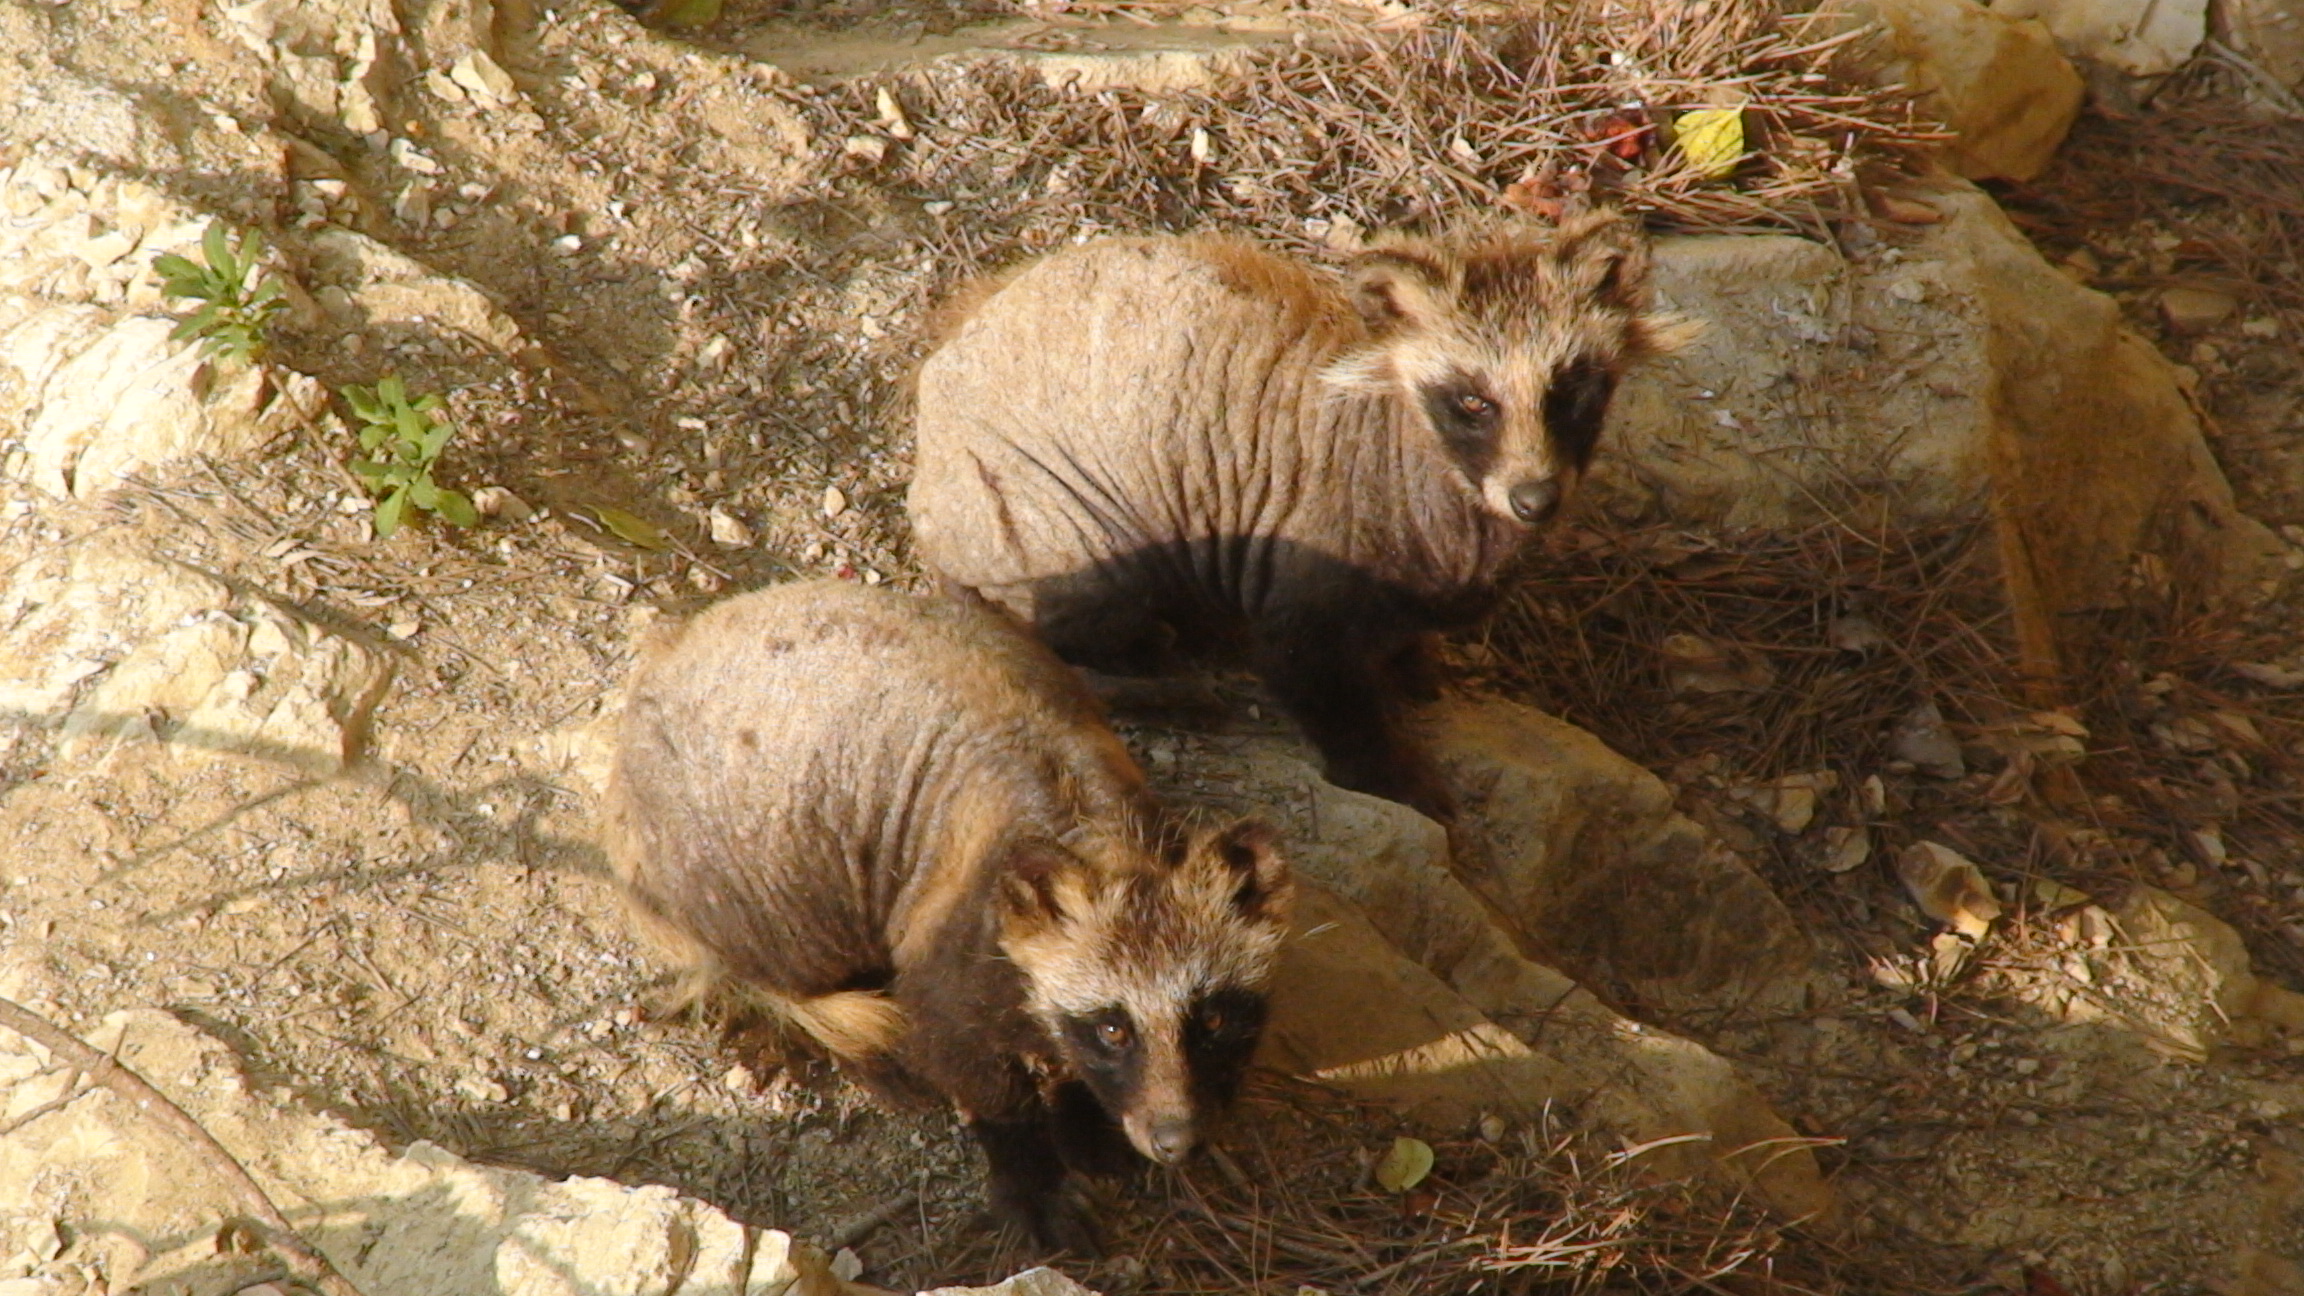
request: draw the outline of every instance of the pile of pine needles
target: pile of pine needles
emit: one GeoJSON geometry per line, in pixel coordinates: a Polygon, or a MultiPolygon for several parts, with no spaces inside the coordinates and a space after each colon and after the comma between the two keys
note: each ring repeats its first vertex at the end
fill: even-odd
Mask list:
{"type": "Polygon", "coordinates": [[[2129,113],[2091,112],[2080,119],[2050,170],[2034,183],[2019,187],[2006,198],[2012,214],[2029,233],[2051,247],[2085,243],[2092,233],[2156,220],[2186,239],[2179,251],[2185,283],[2213,282],[2267,312],[2285,316],[2290,328],[2304,323],[2304,104],[2250,106],[2242,96],[2253,77],[2227,64],[2212,41],[2211,53],[2176,75],[2146,104],[2129,113]]]}
{"type": "Polygon", "coordinates": [[[1954,723],[1990,724],[2014,709],[2006,607],[1987,523],[1944,523],[1918,528],[1833,521],[1796,530],[1706,536],[1669,527],[1572,529],[1536,560],[1465,655],[1501,689],[1593,732],[1627,755],[1657,770],[1706,756],[1722,762],[1721,773],[1756,778],[1823,767],[1863,773],[1882,764],[1885,739],[1898,717],[1931,700],[1954,723]]]}
{"type": "MultiPolygon", "coordinates": [[[[2268,668],[2284,639],[2218,609],[2144,597],[2092,628],[2103,642],[2093,671],[2065,682],[2065,712],[2088,732],[2086,758],[2052,773],[2011,773],[1994,739],[2025,723],[2043,701],[2019,671],[1989,523],[1867,524],[1845,518],[1793,531],[1701,535],[1666,527],[1573,527],[1527,569],[1483,631],[1455,647],[1456,662],[1470,683],[1522,699],[1591,731],[1618,750],[1686,787],[1755,785],[1810,770],[1837,772],[1843,800],[1861,778],[1896,770],[1892,734],[1915,707],[1932,702],[1971,762],[1962,779],[1902,778],[1908,821],[1885,829],[1892,842],[1921,829],[1978,846],[1989,872],[2039,874],[2103,895],[2133,882],[2169,888],[2208,906],[2240,929],[2260,970],[2304,985],[2304,876],[2287,864],[2304,846],[2304,795],[2296,792],[2298,752],[2304,751],[2304,689],[2268,668]],[[2076,830],[2098,843],[2083,853],[2063,846],[2076,830]]],[[[1814,843],[1770,834],[1773,882],[1800,893],[1824,876],[1802,862],[1814,843]]],[[[1820,813],[1818,824],[1853,821],[1850,806],[1820,813]]]]}
{"type": "Polygon", "coordinates": [[[1247,69],[1202,88],[1166,93],[1047,85],[1029,66],[996,61],[941,65],[849,85],[851,121],[885,124],[883,95],[898,104],[909,136],[884,164],[923,201],[958,202],[970,228],[953,234],[980,254],[1023,234],[1028,247],[1085,230],[1232,227],[1311,247],[1348,244],[1354,230],[1443,218],[1504,204],[1547,215],[1579,202],[1606,201],[1647,214],[1658,228],[1826,233],[1833,222],[1857,211],[1859,172],[1900,163],[1944,138],[1899,89],[1870,86],[1845,67],[1868,33],[1785,12],[1774,0],[1569,0],[1478,17],[1434,8],[1363,18],[1340,6],[1304,14],[1307,36],[1250,51],[1247,69]],[[1674,144],[1674,121],[1690,109],[1740,107],[1746,154],[1728,174],[1690,162],[1674,144]]]}
{"type": "MultiPolygon", "coordinates": [[[[1242,1293],[1405,1296],[1433,1293],[1674,1292],[1717,1290],[1816,1293],[1850,1290],[1825,1248],[1811,1240],[1798,1244],[1759,1208],[1713,1186],[1644,1174],[1641,1154],[1575,1130],[1551,1116],[1493,1139],[1433,1140],[1434,1169],[1405,1192],[1385,1192],[1370,1171],[1391,1142],[1397,1117],[1311,1085],[1259,1077],[1221,1143],[1176,1172],[1149,1172],[1103,1215],[1113,1232],[1112,1261],[1061,1266],[1093,1288],[1132,1296],[1238,1296],[1242,1293]]],[[[1009,1273],[1033,1260],[1012,1241],[982,1237],[968,1254],[942,1256],[942,1273],[1009,1273]]]]}

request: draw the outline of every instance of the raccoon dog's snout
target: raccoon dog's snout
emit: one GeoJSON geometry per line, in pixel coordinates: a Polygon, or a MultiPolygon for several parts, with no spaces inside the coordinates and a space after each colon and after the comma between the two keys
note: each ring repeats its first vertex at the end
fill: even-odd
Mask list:
{"type": "Polygon", "coordinates": [[[1188,1115],[1174,1114],[1147,1120],[1132,1118],[1125,1121],[1125,1130],[1131,1142],[1149,1159],[1168,1165],[1180,1163],[1198,1144],[1198,1134],[1193,1121],[1188,1115]]]}
{"type": "Polygon", "coordinates": [[[1546,478],[1522,481],[1511,488],[1508,497],[1513,514],[1518,521],[1531,526],[1538,525],[1550,520],[1558,511],[1562,494],[1560,486],[1556,479],[1546,478]]]}

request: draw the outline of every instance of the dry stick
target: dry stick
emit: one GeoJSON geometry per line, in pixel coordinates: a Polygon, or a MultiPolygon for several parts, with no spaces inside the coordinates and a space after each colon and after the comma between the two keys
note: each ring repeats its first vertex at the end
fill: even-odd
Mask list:
{"type": "Polygon", "coordinates": [[[185,1142],[209,1167],[222,1177],[254,1220],[246,1222],[254,1233],[289,1266],[298,1278],[330,1296],[363,1296],[359,1288],[339,1272],[328,1259],[298,1234],[244,1167],[206,1129],[152,1085],[114,1059],[11,1000],[0,997],[0,1025],[48,1048],[185,1142]]]}
{"type": "Polygon", "coordinates": [[[870,1209],[834,1230],[827,1239],[827,1249],[834,1251],[855,1246],[880,1228],[890,1223],[922,1200],[918,1190],[907,1190],[870,1209]]]}
{"type": "Polygon", "coordinates": [[[82,1073],[78,1067],[70,1068],[65,1085],[59,1096],[35,1107],[0,1127],[1,1139],[53,1112],[61,1109],[94,1091],[80,1088],[82,1073]]]}

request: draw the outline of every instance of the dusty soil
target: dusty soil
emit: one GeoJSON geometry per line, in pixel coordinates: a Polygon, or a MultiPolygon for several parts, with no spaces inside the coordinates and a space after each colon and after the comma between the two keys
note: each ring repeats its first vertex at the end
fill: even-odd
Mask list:
{"type": "MultiPolygon", "coordinates": [[[[275,360],[336,385],[401,372],[415,389],[447,392],[459,431],[443,471],[462,486],[503,485],[544,513],[467,531],[429,524],[377,544],[336,433],[319,427],[252,460],[177,468],[94,504],[62,504],[7,485],[5,546],[16,556],[118,530],[388,648],[399,671],[357,772],[325,781],[256,762],[126,742],[98,759],[60,761],[46,731],[9,732],[0,789],[0,929],[19,996],[84,1026],[118,1006],[160,1004],[230,1041],[251,1074],[397,1142],[428,1138],[478,1160],[679,1186],[747,1221],[824,1237],[907,1190],[921,1201],[860,1246],[873,1282],[981,1279],[1011,1267],[974,1233],[978,1167],[948,1118],[883,1112],[826,1077],[747,1070],[701,1026],[638,1019],[656,972],[628,937],[589,835],[588,725],[626,669],[637,629],[718,593],[808,573],[910,582],[900,497],[909,470],[901,391],[926,312],[960,275],[1066,238],[1126,224],[1125,213],[1058,205],[1036,218],[1019,193],[1055,190],[1045,170],[987,172],[976,187],[921,193],[843,142],[887,133],[868,88],[832,75],[916,54],[987,14],[1009,22],[992,39],[1040,48],[1097,39],[989,4],[739,6],[693,41],[653,34],[602,2],[499,6],[496,36],[526,98],[511,109],[447,100],[411,73],[384,107],[392,135],[419,141],[446,173],[420,197],[369,140],[290,122],[265,96],[262,69],[209,6],[0,3],[8,28],[80,76],[131,89],[172,68],[186,115],[221,114],[284,139],[291,185],[239,184],[228,169],[149,177],[196,205],[275,232],[284,268],[316,292],[310,239],[329,223],[360,229],[440,275],[479,286],[528,343],[508,354],[448,332],[343,329],[318,307],[290,315],[275,360]],[[671,537],[662,551],[627,544],[586,511],[602,504],[638,513],[671,537]],[[714,543],[712,513],[740,521],[753,543],[714,543]],[[810,68],[819,89],[770,64],[810,68]]],[[[2297,1253],[2304,1230],[2304,1059],[2277,1051],[2171,1062],[2120,1031],[2063,1025],[2011,1004],[1989,976],[1917,992],[1876,969],[1927,954],[1929,931],[1881,864],[1821,881],[1760,832],[1754,844],[1846,976],[1846,997],[1793,1021],[1680,1023],[1739,1060],[1803,1130],[1847,1140],[1833,1156],[1859,1225],[1838,1247],[1909,1274],[1912,1289],[2115,1293],[2304,1290],[2293,1263],[2266,1258],[2256,1284],[2219,1288],[2251,1246],[2297,1253]]],[[[2220,414],[2243,498],[2279,524],[2304,524],[2304,397],[2292,332],[2242,331],[2245,311],[2211,337],[2170,340],[2220,414]]],[[[2304,963],[2267,945],[2304,920],[2294,839],[2268,843],[2208,897],[2259,943],[2259,966],[2294,976],[2304,963]]],[[[2002,807],[1977,818],[1996,878],[2034,868],[2024,812],[2002,807]]],[[[2104,275],[2161,254],[2164,230],[2137,224],[2093,236],[2104,275]]],[[[0,163],[80,129],[61,107],[0,128],[0,163]]],[[[1119,1290],[1163,1281],[1159,1257],[1120,1257],[1083,1275],[1119,1290]]],[[[2055,943],[2044,919],[1987,955],[2010,977],[2055,943]]]]}

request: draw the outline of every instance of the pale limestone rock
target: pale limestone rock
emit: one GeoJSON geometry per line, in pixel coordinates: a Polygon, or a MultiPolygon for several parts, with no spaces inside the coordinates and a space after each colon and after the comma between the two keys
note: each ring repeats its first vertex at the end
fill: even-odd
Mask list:
{"type": "MultiPolygon", "coordinates": [[[[1459,1132],[1490,1113],[1532,1121],[1551,1103],[1569,1104],[1593,1122],[1637,1141],[1700,1133],[1706,1139],[1659,1149],[1651,1161],[1658,1174],[1719,1176],[1748,1187],[1778,1214],[1831,1224],[1836,1199],[1807,1148],[1728,1062],[1689,1041],[1617,1016],[1548,970],[1531,965],[1515,979],[1556,997],[1510,1005],[1526,1018],[1528,1039],[1502,1027],[1383,937],[1363,911],[1307,880],[1300,887],[1295,929],[1276,974],[1261,1063],[1402,1109],[1411,1119],[1432,1128],[1459,1132]]],[[[1488,977],[1476,988],[1501,989],[1509,978],[1488,977]]]]}
{"type": "Polygon", "coordinates": [[[2304,9],[2291,0],[2223,0],[2213,7],[2213,15],[2224,42],[2265,72],[2274,82],[2290,91],[2304,93],[2304,9]]]}
{"type": "Polygon", "coordinates": [[[339,328],[372,329],[382,326],[404,326],[435,334],[443,330],[459,332],[498,351],[513,351],[523,340],[518,326],[485,292],[467,281],[445,275],[357,231],[332,227],[317,231],[308,247],[315,300],[342,304],[349,317],[332,322],[339,328]]]}
{"type": "Polygon", "coordinates": [[[174,319],[148,316],[115,317],[98,307],[55,305],[30,311],[0,325],[0,421],[20,425],[23,454],[12,473],[50,495],[84,498],[102,492],[141,470],[196,455],[230,458],[249,455],[319,412],[325,394],[310,377],[232,363],[205,362],[193,344],[170,342],[174,319]]]}
{"type": "Polygon", "coordinates": [[[483,49],[476,48],[467,52],[454,63],[446,74],[451,83],[468,93],[481,107],[498,108],[508,106],[518,99],[517,86],[507,72],[483,49]]]}
{"type": "Polygon", "coordinates": [[[2017,20],[2035,19],[2046,26],[2066,54],[2110,66],[2137,77],[2169,74],[2188,60],[2208,33],[2209,0],[1992,0],[1991,11],[2017,20]]]}
{"type": "MultiPolygon", "coordinates": [[[[300,1232],[370,1296],[436,1296],[444,1292],[487,1292],[513,1296],[654,1296],[671,1290],[705,1296],[838,1296],[843,1288],[803,1281],[823,1268],[821,1254],[779,1232],[749,1229],[665,1186],[629,1187],[603,1179],[547,1180],[527,1172],[478,1166],[422,1141],[395,1157],[367,1134],[240,1086],[235,1060],[222,1045],[161,1011],[113,1013],[90,1038],[179,1102],[247,1167],[300,1232]]],[[[264,1262],[216,1247],[216,1229],[241,1208],[206,1166],[146,1118],[108,1095],[77,1102],[0,1140],[0,1215],[48,1211],[72,1241],[55,1266],[121,1253],[107,1244],[126,1237],[139,1243],[135,1272],[109,1272],[110,1290],[163,1290],[215,1296],[238,1290],[264,1262]]],[[[48,1100],[68,1077],[60,1073],[19,1079],[6,1092],[0,1108],[13,1117],[48,1100]]],[[[0,1063],[44,1060],[44,1051],[0,1031],[0,1063]]]]}
{"type": "Polygon", "coordinates": [[[85,186],[62,183],[66,171],[37,155],[0,174],[0,190],[27,196],[18,219],[0,222],[0,424],[16,427],[22,453],[9,459],[8,473],[54,496],[86,498],[132,474],[192,455],[246,456],[311,417],[326,404],[322,386],[308,376],[204,360],[195,344],[169,341],[177,322],[166,311],[151,261],[163,251],[195,255],[208,220],[149,184],[116,176],[94,175],[85,186]]]}
{"type": "Polygon", "coordinates": [[[1637,1004],[1661,1013],[1798,1009],[1810,991],[1814,953],[1806,937],[1766,885],[1694,822],[1676,813],[1671,792],[1660,780],[1583,731],[1512,701],[1451,699],[1425,711],[1418,726],[1464,809],[1454,848],[1440,826],[1396,803],[1335,787],[1320,778],[1311,755],[1287,739],[1255,739],[1194,757],[1187,770],[1194,779],[1242,790],[1261,815],[1283,826],[1296,870],[1362,908],[1394,944],[1492,1017],[1515,1027],[1581,983],[1619,1004],[1637,1004]]]}
{"type": "Polygon", "coordinates": [[[918,1296],[1100,1296],[1091,1290],[1053,1269],[1042,1267],[1022,1272],[990,1287],[945,1287],[923,1292],[918,1296]]]}
{"type": "Polygon", "coordinates": [[[177,752],[237,752],[321,773],[336,773],[358,753],[372,710],[390,681],[390,664],[381,654],[184,566],[149,558],[116,537],[100,535],[24,558],[0,603],[0,709],[61,730],[68,748],[82,751],[114,738],[165,738],[177,752]]]}
{"type": "Polygon", "coordinates": [[[1619,394],[1593,488],[1615,506],[1730,527],[1781,527],[1815,519],[1814,500],[1844,500],[1851,489],[1884,495],[1914,521],[1992,514],[1997,520],[2018,630],[2029,661],[2052,664],[2073,613],[2119,606],[2143,554],[2208,598],[2251,597],[2281,550],[2275,537],[2238,511],[2171,364],[2124,325],[2117,303],[2058,274],[1981,191],[1949,180],[1926,195],[1944,219],[1917,232],[1914,246],[1848,264],[1820,246],[1787,237],[1702,236],[1661,242],[1655,283],[1666,304],[1707,322],[1708,332],[1682,353],[1635,371],[1619,394]]]}
{"type": "Polygon", "coordinates": [[[1703,828],[1676,812],[1671,788],[1588,733],[1533,709],[1503,700],[1450,699],[1426,711],[1419,727],[1463,808],[1454,874],[1472,886],[1530,956],[1555,964],[1604,996],[1668,1013],[1770,1007],[1798,1010],[1808,994],[1814,951],[1801,927],[1764,882],[1703,828]]]}
{"type": "Polygon", "coordinates": [[[368,79],[387,54],[398,53],[400,29],[394,6],[386,0],[248,0],[222,8],[225,30],[272,65],[272,96],[305,121],[365,135],[382,128],[382,114],[368,79]]]}
{"type": "Polygon", "coordinates": [[[2042,170],[2072,125],[2085,98],[2085,83],[2059,50],[2048,27],[1967,0],[1827,0],[1821,11],[1851,24],[1873,25],[1882,35],[1863,51],[1879,80],[1919,91],[1924,106],[1959,134],[1947,153],[1956,171],[1971,178],[2031,179],[2042,170]]]}
{"type": "MultiPolygon", "coordinates": [[[[1327,785],[1301,748],[1281,738],[1232,740],[1176,764],[1176,773],[1229,792],[1279,829],[1303,889],[1294,934],[1276,978],[1265,1061],[1289,1071],[1399,1106],[1430,1126],[1460,1131],[1487,1112],[1532,1118],[1548,1100],[1569,1104],[1634,1141],[1706,1132],[1711,1141],[1660,1155],[1658,1170],[1756,1182],[1771,1207],[1791,1217],[1830,1213],[1832,1198],[1807,1150],[1775,1142],[1792,1134],[1729,1063],[1690,1041],[1621,1017],[1568,977],[1523,952],[1529,930],[1559,942],[1558,918],[1645,929],[1637,911],[1662,911],[1689,923],[1678,939],[1705,952],[1688,966],[1640,964],[1639,990],[1674,1006],[1724,1010],[1795,1001],[1806,983],[1806,940],[1781,943],[1780,908],[1726,857],[1673,859],[1682,837],[1699,831],[1672,814],[1660,784],[1589,737],[1527,710],[1502,703],[1445,708],[1425,725],[1471,814],[1489,813],[1459,841],[1493,830],[1513,863],[1541,868],[1553,858],[1604,873],[1615,868],[1656,869],[1655,886],[1629,887],[1630,875],[1610,873],[1617,885],[1587,897],[1575,915],[1511,909],[1459,882],[1446,831],[1405,806],[1327,785]],[[1689,916],[1666,892],[1679,885],[1730,900],[1689,916]],[[1557,833],[1558,856],[1529,859],[1527,843],[1557,833]]],[[[1592,964],[1613,975],[1633,958],[1622,938],[1604,934],[1574,947],[1605,951],[1592,964]]]]}
{"type": "Polygon", "coordinates": [[[209,218],[155,187],[132,177],[98,174],[85,189],[65,184],[65,161],[36,152],[12,168],[0,168],[0,194],[6,194],[8,220],[0,222],[0,299],[15,294],[49,302],[100,303],[148,313],[163,303],[152,259],[165,251],[195,256],[209,218]]]}
{"type": "Polygon", "coordinates": [[[2059,926],[2068,953],[2052,968],[2007,973],[2016,995],[2069,1022],[2111,1024],[2133,1032],[2157,1051],[2192,1060],[2203,1060],[2220,1045],[2261,1046],[2279,1037],[2304,1041],[2304,996],[2255,975],[2239,933],[2210,913],[2156,888],[2138,886],[2123,904],[2110,911],[2091,905],[2067,913],[2059,926]]]}

